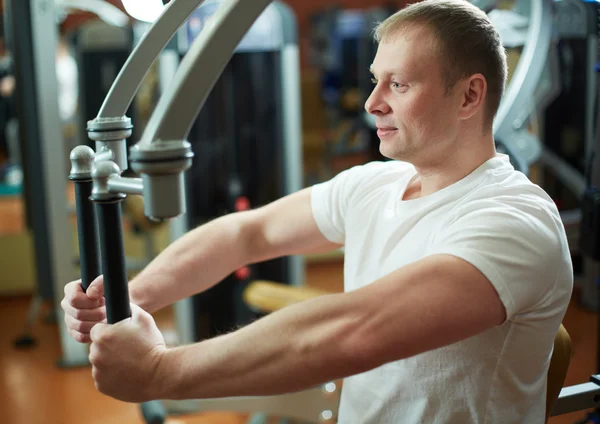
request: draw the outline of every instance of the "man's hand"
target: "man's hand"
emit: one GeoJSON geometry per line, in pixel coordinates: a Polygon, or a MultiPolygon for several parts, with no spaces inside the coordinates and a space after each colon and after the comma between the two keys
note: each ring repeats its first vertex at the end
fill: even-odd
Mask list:
{"type": "Polygon", "coordinates": [[[65,313],[65,321],[69,334],[77,341],[83,343],[90,343],[90,331],[97,323],[106,323],[106,311],[104,293],[103,277],[99,276],[91,283],[86,292],[82,291],[81,280],[77,280],[69,283],[65,286],[64,291],[65,295],[61,303],[61,306],[65,313]]]}
{"type": "Polygon", "coordinates": [[[152,316],[135,304],[131,304],[132,317],[112,325],[100,323],[93,327],[90,334],[92,342],[90,349],[89,359],[93,367],[92,372],[96,387],[101,393],[126,402],[142,402],[158,398],[160,394],[160,374],[159,366],[164,355],[167,350],[164,339],[152,316]]]}

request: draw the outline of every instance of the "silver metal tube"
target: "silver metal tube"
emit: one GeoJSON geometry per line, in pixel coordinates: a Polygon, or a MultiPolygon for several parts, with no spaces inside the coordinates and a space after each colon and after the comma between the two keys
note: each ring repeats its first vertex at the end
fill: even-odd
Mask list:
{"type": "Polygon", "coordinates": [[[110,150],[104,150],[100,151],[97,151],[96,155],[95,153],[94,161],[113,161],[114,159],[114,155],[112,151],[110,150]]]}
{"type": "Polygon", "coordinates": [[[167,92],[163,94],[151,117],[141,138],[140,145],[147,145],[156,140],[184,140],[187,136],[192,124],[218,78],[245,34],[271,0],[231,0],[221,5],[210,22],[199,34],[181,63],[176,75],[167,92]]]}
{"type": "Polygon", "coordinates": [[[127,151],[127,147],[126,142],[123,138],[123,140],[111,141],[95,141],[96,150],[101,152],[105,151],[109,151],[113,157],[110,160],[114,161],[120,168],[122,172],[128,168],[127,151]]]}
{"type": "Polygon", "coordinates": [[[494,125],[494,135],[508,145],[512,151],[518,152],[518,146],[511,144],[513,131],[520,128],[524,123],[519,118],[523,110],[530,109],[530,102],[543,72],[546,59],[551,42],[552,24],[552,0],[533,0],[531,6],[528,36],[519,62],[499,108],[494,125]]]}
{"type": "Polygon", "coordinates": [[[553,152],[547,148],[544,148],[540,157],[540,162],[544,164],[550,172],[554,173],[578,198],[581,198],[586,188],[586,184],[584,176],[576,169],[570,165],[553,152]]]}
{"type": "MultiPolygon", "coordinates": [[[[300,82],[300,64],[298,44],[291,44],[284,47],[281,57],[282,81],[282,88],[285,94],[283,107],[284,123],[283,131],[286,142],[284,146],[284,163],[285,191],[285,195],[301,190],[303,186],[302,153],[301,103],[300,82]]],[[[305,281],[305,263],[304,256],[296,255],[290,258],[290,283],[294,285],[302,285],[305,281]]]]}
{"type": "Polygon", "coordinates": [[[561,390],[559,397],[550,415],[553,416],[564,414],[571,412],[580,411],[600,406],[600,401],[598,401],[600,393],[600,386],[592,382],[566,387],[561,390]]]}
{"type": "Polygon", "coordinates": [[[143,183],[142,178],[131,178],[123,177],[116,175],[112,175],[108,180],[108,189],[110,192],[119,193],[136,194],[141,195],[143,191],[143,183]]]}
{"type": "Polygon", "coordinates": [[[125,114],[146,75],[164,47],[176,33],[178,29],[204,0],[173,0],[166,6],[161,16],[155,21],[142,38],[126,62],[115,80],[100,109],[98,117],[119,117],[125,114]]]}

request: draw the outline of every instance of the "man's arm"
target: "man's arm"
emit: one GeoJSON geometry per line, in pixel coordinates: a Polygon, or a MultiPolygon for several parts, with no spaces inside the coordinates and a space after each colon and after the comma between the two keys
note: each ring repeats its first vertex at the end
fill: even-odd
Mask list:
{"type": "Polygon", "coordinates": [[[282,256],[332,250],[340,246],[330,242],[321,234],[313,217],[311,205],[311,187],[278,200],[259,209],[231,214],[214,220],[189,232],[166,248],[136,277],[129,284],[131,300],[147,311],[153,312],[178,300],[203,291],[213,286],[235,270],[245,265],[282,256]]]}
{"type": "Polygon", "coordinates": [[[278,394],[306,389],[325,382],[366,371],[384,364],[459,341],[475,335],[505,321],[505,309],[493,286],[479,270],[461,259],[447,255],[435,255],[406,266],[361,289],[346,293],[328,295],[293,305],[271,314],[235,332],[196,344],[172,349],[165,352],[157,375],[160,398],[179,399],[278,394]]]}

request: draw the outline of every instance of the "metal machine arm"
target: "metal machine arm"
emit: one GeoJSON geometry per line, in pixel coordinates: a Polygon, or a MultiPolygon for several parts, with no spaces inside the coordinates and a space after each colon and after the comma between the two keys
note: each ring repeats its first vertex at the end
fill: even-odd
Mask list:
{"type": "Polygon", "coordinates": [[[181,140],[186,138],[190,128],[219,76],[230,59],[236,47],[253,23],[272,0],[232,0],[221,5],[208,26],[201,32],[182,61],[174,80],[169,89],[161,98],[148,124],[139,144],[139,148],[158,140],[181,140]]]}
{"type": "Polygon", "coordinates": [[[180,27],[204,0],[174,0],[167,5],[159,19],[153,23],[137,45],[119,73],[104,101],[98,114],[98,118],[107,118],[120,117],[125,114],[147,73],[158,56],[180,27]]]}
{"type": "Polygon", "coordinates": [[[541,145],[532,146],[530,142],[520,142],[520,133],[524,131],[523,126],[532,110],[529,104],[534,96],[535,90],[543,72],[552,38],[552,0],[537,0],[530,3],[531,10],[527,40],[525,44],[519,61],[500,106],[494,124],[494,136],[506,145],[509,150],[525,160],[528,164],[537,159],[541,153],[541,145]]]}

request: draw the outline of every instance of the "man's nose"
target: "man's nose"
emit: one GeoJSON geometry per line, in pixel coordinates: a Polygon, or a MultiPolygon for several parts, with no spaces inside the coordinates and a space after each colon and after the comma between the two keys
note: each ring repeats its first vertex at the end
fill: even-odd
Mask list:
{"type": "Polygon", "coordinates": [[[377,85],[365,103],[365,110],[369,113],[378,116],[383,115],[389,113],[391,109],[385,100],[382,94],[382,91],[377,85]]]}

